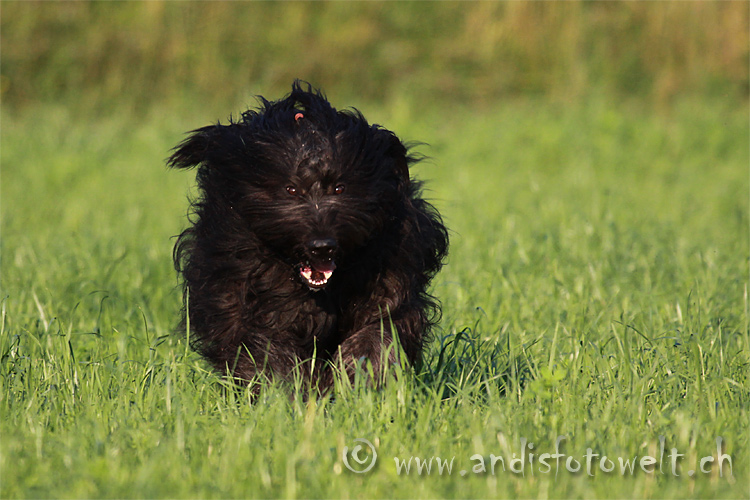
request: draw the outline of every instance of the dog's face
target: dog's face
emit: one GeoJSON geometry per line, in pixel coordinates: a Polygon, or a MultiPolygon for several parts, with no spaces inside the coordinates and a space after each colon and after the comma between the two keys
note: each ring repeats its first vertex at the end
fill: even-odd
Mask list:
{"type": "Polygon", "coordinates": [[[199,165],[198,180],[203,199],[195,204],[200,223],[214,226],[215,237],[222,237],[221,232],[229,239],[258,241],[285,261],[307,287],[316,291],[327,286],[338,266],[344,272],[341,264],[350,262],[387,228],[391,220],[398,217],[409,182],[407,150],[393,133],[376,126],[370,126],[358,112],[337,112],[321,95],[296,87],[288,98],[272,103],[265,101],[262,110],[245,112],[239,122],[202,128],[193,132],[177,149],[169,161],[170,166],[184,168],[199,165]]]}

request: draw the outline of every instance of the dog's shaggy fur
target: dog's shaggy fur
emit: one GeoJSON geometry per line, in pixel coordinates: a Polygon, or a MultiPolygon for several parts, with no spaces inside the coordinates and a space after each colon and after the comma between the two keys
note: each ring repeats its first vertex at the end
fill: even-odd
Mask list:
{"type": "Polygon", "coordinates": [[[289,96],[273,103],[262,99],[261,109],[243,113],[241,119],[194,130],[167,161],[172,168],[198,167],[197,180],[201,195],[193,204],[192,225],[181,234],[175,247],[175,265],[184,277],[185,310],[184,327],[189,319],[192,346],[218,370],[231,372],[237,379],[250,380],[258,373],[289,379],[296,370],[323,390],[333,382],[330,363],[342,362],[351,377],[362,358],[370,360],[377,374],[384,361],[397,362],[398,350],[389,348],[394,330],[410,364],[418,361],[427,332],[439,314],[438,302],[425,291],[440,266],[448,248],[448,234],[437,211],[420,196],[420,183],[409,177],[409,166],[417,160],[391,131],[368,123],[358,111],[336,111],[319,91],[295,83],[289,96]]]}

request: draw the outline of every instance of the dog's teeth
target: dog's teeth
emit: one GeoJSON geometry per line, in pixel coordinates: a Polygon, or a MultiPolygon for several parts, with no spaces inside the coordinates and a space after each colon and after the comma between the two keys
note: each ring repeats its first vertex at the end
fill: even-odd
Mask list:
{"type": "Polygon", "coordinates": [[[333,270],[318,271],[312,267],[306,266],[299,269],[300,276],[312,287],[321,287],[326,285],[333,272],[333,270]]]}
{"type": "Polygon", "coordinates": [[[312,287],[321,287],[327,284],[328,281],[332,275],[336,265],[330,265],[330,269],[318,270],[311,266],[300,267],[299,272],[301,277],[312,287]]]}

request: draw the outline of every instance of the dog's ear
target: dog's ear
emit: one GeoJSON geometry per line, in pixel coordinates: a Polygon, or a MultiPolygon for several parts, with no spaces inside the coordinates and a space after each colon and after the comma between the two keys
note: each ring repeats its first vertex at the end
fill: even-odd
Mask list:
{"type": "Polygon", "coordinates": [[[210,163],[211,156],[219,149],[226,131],[231,125],[226,126],[219,124],[200,128],[189,133],[189,136],[173,149],[173,154],[167,159],[167,165],[171,168],[181,168],[185,169],[194,167],[200,165],[210,163]]]}
{"type": "Polygon", "coordinates": [[[410,183],[409,165],[415,161],[408,153],[407,147],[400,141],[396,135],[391,133],[390,144],[388,150],[388,155],[394,160],[395,172],[403,186],[408,187],[410,183]]]}

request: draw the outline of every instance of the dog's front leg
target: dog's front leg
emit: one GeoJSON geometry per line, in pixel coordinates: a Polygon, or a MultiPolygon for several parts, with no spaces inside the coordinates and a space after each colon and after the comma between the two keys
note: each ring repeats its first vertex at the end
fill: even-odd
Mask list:
{"type": "Polygon", "coordinates": [[[342,368],[352,381],[359,367],[369,374],[368,362],[372,369],[375,385],[380,385],[384,380],[389,368],[402,362],[406,362],[412,365],[417,362],[422,346],[422,326],[419,322],[418,314],[409,314],[409,311],[400,311],[395,314],[364,326],[344,340],[333,355],[333,362],[338,368],[342,368]],[[394,335],[399,340],[394,342],[394,335]]]}
{"type": "Polygon", "coordinates": [[[399,346],[394,343],[390,332],[385,331],[377,324],[363,329],[347,338],[339,347],[332,360],[336,368],[353,382],[357,371],[361,371],[370,378],[369,382],[373,382],[376,386],[381,384],[384,379],[386,367],[399,362],[400,356],[398,350],[399,346]]]}

